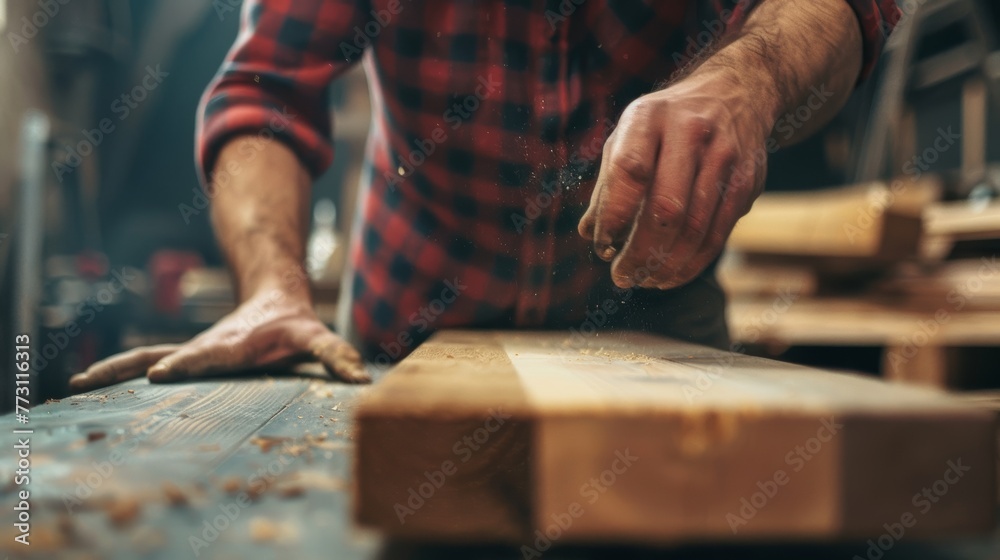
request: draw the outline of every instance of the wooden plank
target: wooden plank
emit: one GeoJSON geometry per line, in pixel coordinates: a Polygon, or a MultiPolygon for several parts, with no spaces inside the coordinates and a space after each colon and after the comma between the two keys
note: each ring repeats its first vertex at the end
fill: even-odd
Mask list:
{"type": "Polygon", "coordinates": [[[934,237],[944,236],[954,240],[1000,239],[1000,204],[972,205],[967,202],[950,202],[930,205],[924,212],[924,226],[928,235],[934,237]]]}
{"type": "Polygon", "coordinates": [[[889,260],[918,256],[921,234],[921,212],[923,207],[939,197],[940,187],[937,179],[927,176],[918,180],[900,180],[889,185],[879,182],[829,190],[789,193],[765,193],[755,203],[750,213],[738,222],[728,242],[729,248],[746,253],[850,259],[889,260]]]}
{"type": "Polygon", "coordinates": [[[933,266],[899,270],[891,276],[875,283],[871,287],[870,292],[902,299],[909,307],[932,310],[943,305],[954,307],[999,310],[1000,306],[1000,264],[995,255],[973,259],[966,259],[947,261],[933,266]]]}
{"type": "Polygon", "coordinates": [[[731,336],[737,341],[781,345],[920,346],[931,344],[942,346],[1000,346],[1000,324],[995,310],[957,309],[955,303],[943,299],[939,306],[926,309],[908,309],[895,302],[870,298],[829,297],[825,298],[803,298],[787,306],[776,300],[760,299],[734,299],[728,304],[727,313],[731,336]]]}
{"type": "Polygon", "coordinates": [[[902,346],[888,346],[883,351],[881,372],[887,380],[923,385],[944,389],[950,387],[951,374],[949,354],[955,349],[934,345],[908,347],[902,346]]]}
{"type": "Polygon", "coordinates": [[[750,261],[730,252],[720,263],[717,270],[718,281],[729,297],[757,297],[793,294],[796,298],[815,295],[820,286],[817,272],[806,265],[789,263],[763,263],[750,261]]]}
{"type": "Polygon", "coordinates": [[[445,332],[439,333],[393,370],[360,404],[357,413],[357,519],[393,535],[420,539],[500,540],[531,545],[541,530],[557,535],[560,542],[628,541],[659,542],[879,536],[887,524],[914,509],[913,496],[941,478],[952,460],[973,467],[924,515],[910,533],[928,535],[984,531],[992,527],[994,484],[994,420],[991,414],[969,408],[936,392],[718,351],[637,333],[618,333],[586,338],[560,333],[445,332]]]}
{"type": "MultiPolygon", "coordinates": [[[[0,527],[0,557],[53,558],[56,553],[98,558],[187,558],[274,557],[279,554],[305,558],[321,557],[334,548],[339,559],[371,558],[379,544],[373,535],[355,532],[348,521],[351,409],[362,388],[287,376],[282,378],[212,380],[185,384],[155,385],[139,380],[36,407],[31,411],[32,444],[31,491],[32,547],[25,549],[13,542],[13,526],[0,527]],[[223,528],[206,534],[206,522],[223,528]],[[253,499],[240,501],[242,491],[253,499]]],[[[0,487],[0,507],[10,512],[16,497],[9,485],[0,487]]],[[[10,481],[13,462],[0,461],[0,480],[10,481]]],[[[10,432],[0,433],[0,443],[8,450],[14,443],[10,432]]]]}

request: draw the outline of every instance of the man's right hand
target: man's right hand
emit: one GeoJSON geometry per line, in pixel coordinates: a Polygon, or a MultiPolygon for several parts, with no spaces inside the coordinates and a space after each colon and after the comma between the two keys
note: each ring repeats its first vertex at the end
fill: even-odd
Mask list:
{"type": "Polygon", "coordinates": [[[153,382],[172,382],[231,372],[286,367],[292,364],[318,360],[332,376],[346,382],[363,383],[370,381],[358,352],[348,343],[328,329],[317,317],[308,299],[275,289],[251,297],[212,327],[188,342],[180,345],[162,345],[138,348],[95,363],[84,372],[73,376],[70,381],[71,389],[78,392],[90,390],[145,375],[153,382]]]}

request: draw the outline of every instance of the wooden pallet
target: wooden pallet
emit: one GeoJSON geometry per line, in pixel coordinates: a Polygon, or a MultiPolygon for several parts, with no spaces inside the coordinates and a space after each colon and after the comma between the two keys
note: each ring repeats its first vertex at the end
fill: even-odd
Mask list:
{"type": "Polygon", "coordinates": [[[906,514],[920,521],[906,530],[908,535],[945,535],[989,530],[992,526],[995,489],[994,416],[933,391],[885,383],[868,377],[833,373],[631,333],[614,333],[584,338],[561,333],[465,332],[440,332],[400,364],[359,404],[357,420],[357,519],[397,537],[459,541],[506,541],[538,550],[546,542],[640,541],[655,542],[877,537],[906,514]],[[957,461],[972,466],[925,512],[919,493],[938,482],[957,461]]]}

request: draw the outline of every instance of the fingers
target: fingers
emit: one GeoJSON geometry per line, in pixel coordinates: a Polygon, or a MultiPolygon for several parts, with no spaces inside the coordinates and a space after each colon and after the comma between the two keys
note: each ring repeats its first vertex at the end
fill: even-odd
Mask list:
{"type": "Polygon", "coordinates": [[[656,123],[648,101],[640,99],[631,104],[622,116],[613,138],[605,146],[605,151],[596,187],[597,192],[596,209],[593,200],[588,213],[593,212],[593,232],[594,250],[602,260],[611,261],[617,252],[615,244],[627,239],[633,225],[634,220],[654,178],[657,154],[660,149],[659,127],[656,123]]]}
{"type": "MultiPolygon", "coordinates": [[[[578,233],[584,238],[592,241],[594,238],[594,231],[596,224],[597,206],[601,191],[600,185],[603,184],[598,180],[591,194],[591,198],[587,209],[580,221],[578,225],[578,233]]],[[[613,141],[614,135],[612,135],[607,142],[613,141]]]]}
{"type": "Polygon", "coordinates": [[[737,160],[737,151],[731,148],[727,138],[721,138],[711,145],[702,159],[698,175],[694,182],[691,200],[686,212],[686,218],[680,231],[667,250],[670,254],[671,266],[666,275],[662,276],[654,286],[663,289],[677,286],[691,279],[684,277],[682,273],[700,252],[705,241],[717,225],[715,219],[721,204],[728,197],[739,195],[730,191],[727,187],[737,160]]]}
{"type": "MultiPolygon", "coordinates": [[[[749,211],[756,194],[746,194],[749,189],[737,189],[731,183],[726,192],[731,192],[733,196],[723,196],[708,233],[693,257],[681,267],[673,280],[673,285],[681,285],[691,280],[709,265],[722,251],[729,236],[738,220],[749,211]]],[[[738,173],[733,173],[730,183],[736,180],[738,173]]],[[[754,180],[762,183],[762,178],[754,180]]]]}
{"type": "Polygon", "coordinates": [[[308,343],[313,357],[321,362],[330,374],[339,379],[349,383],[368,383],[372,380],[365,370],[363,362],[360,355],[350,344],[331,332],[327,332],[316,337],[308,343]]]}
{"type": "MultiPolygon", "coordinates": [[[[691,193],[699,162],[712,138],[712,128],[710,123],[695,119],[689,124],[670,129],[660,150],[655,179],[636,219],[632,234],[614,262],[611,271],[613,281],[620,289],[634,286],[653,287],[662,279],[670,275],[664,255],[682,233],[690,211],[690,201],[701,196],[698,192],[691,193]]],[[[670,265],[675,262],[672,254],[669,258],[670,265]]]]}
{"type": "Polygon", "coordinates": [[[137,348],[92,364],[86,371],[73,376],[70,380],[70,388],[74,391],[81,392],[103,387],[144,375],[149,367],[165,357],[177,351],[181,346],[173,344],[168,344],[147,347],[137,348]]]}
{"type": "Polygon", "coordinates": [[[225,372],[249,369],[258,365],[255,361],[256,350],[249,341],[243,341],[237,344],[226,344],[208,339],[195,339],[174,353],[164,357],[149,368],[146,373],[150,381],[156,383],[170,382],[206,376],[225,372]]]}

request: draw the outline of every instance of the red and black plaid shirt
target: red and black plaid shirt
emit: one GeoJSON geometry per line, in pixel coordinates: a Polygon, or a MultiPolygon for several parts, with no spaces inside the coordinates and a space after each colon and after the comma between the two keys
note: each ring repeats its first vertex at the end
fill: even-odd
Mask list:
{"type": "MultiPolygon", "coordinates": [[[[373,93],[373,133],[366,158],[371,183],[363,196],[361,220],[353,233],[352,328],[367,349],[383,347],[391,357],[408,351],[437,328],[463,326],[544,326],[561,320],[580,322],[589,292],[609,275],[607,264],[593,258],[588,243],[576,234],[576,224],[588,204],[604,141],[623,109],[690,59],[701,46],[740,22],[759,0],[427,0],[247,0],[239,38],[203,99],[198,136],[199,167],[206,174],[225,141],[238,134],[272,134],[292,147],[314,175],[331,163],[331,124],[326,93],[331,81],[363,57],[373,93]]],[[[845,0],[856,12],[862,29],[865,75],[876,61],[886,34],[900,16],[893,0],[845,0]]]]}

